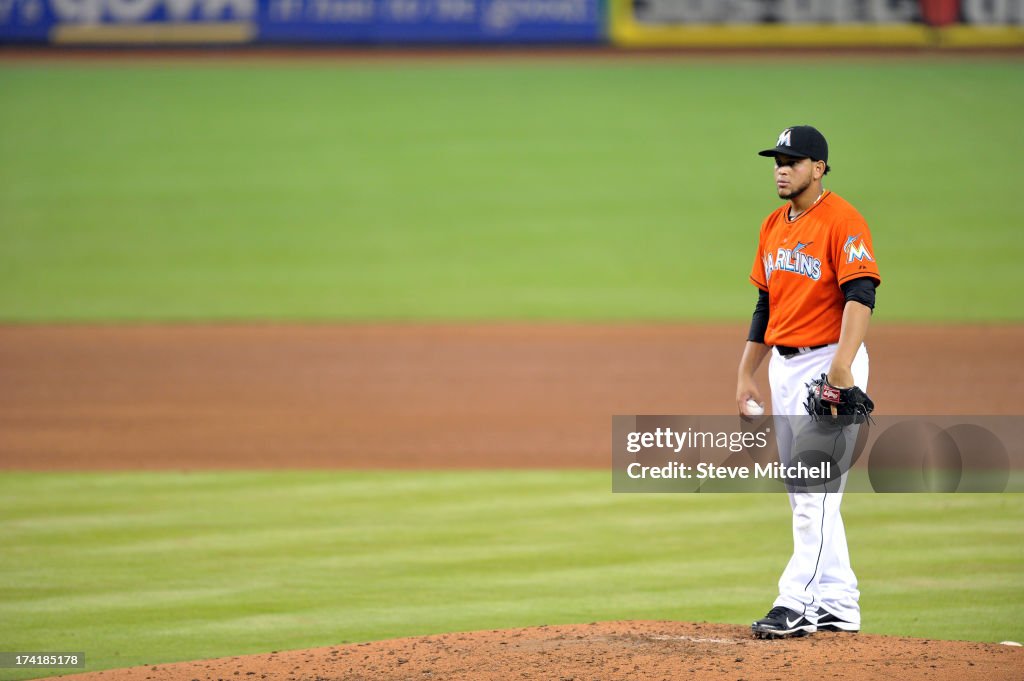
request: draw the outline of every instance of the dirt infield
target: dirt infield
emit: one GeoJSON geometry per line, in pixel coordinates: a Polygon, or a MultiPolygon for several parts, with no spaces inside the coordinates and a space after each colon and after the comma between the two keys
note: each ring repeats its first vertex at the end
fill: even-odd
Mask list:
{"type": "Polygon", "coordinates": [[[68,681],[221,681],[236,679],[272,679],[332,681],[397,681],[447,679],[466,681],[559,680],[591,681],[700,679],[710,681],[761,681],[799,679],[986,681],[1024,678],[1024,649],[1001,645],[850,634],[822,633],[800,639],[765,641],[752,639],[747,628],[729,625],[668,622],[610,622],[442,635],[165,665],[153,665],[63,677],[68,681]]]}
{"type": "MultiPolygon", "coordinates": [[[[0,469],[36,470],[306,468],[604,468],[607,464],[612,414],[732,414],[736,364],[746,332],[741,326],[651,325],[487,324],[381,325],[65,326],[0,326],[0,469]]],[[[959,327],[878,325],[869,336],[872,369],[870,391],[883,414],[1019,414],[1019,404],[994,387],[1024,384],[1023,326],[959,327]]]]}

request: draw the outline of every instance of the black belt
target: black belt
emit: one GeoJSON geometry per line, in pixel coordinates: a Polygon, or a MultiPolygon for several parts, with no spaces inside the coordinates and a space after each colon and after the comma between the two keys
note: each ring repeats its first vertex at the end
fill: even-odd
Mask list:
{"type": "Polygon", "coordinates": [[[785,358],[789,358],[795,355],[805,353],[826,347],[827,344],[807,347],[795,347],[779,345],[774,346],[781,356],[785,358]]]}

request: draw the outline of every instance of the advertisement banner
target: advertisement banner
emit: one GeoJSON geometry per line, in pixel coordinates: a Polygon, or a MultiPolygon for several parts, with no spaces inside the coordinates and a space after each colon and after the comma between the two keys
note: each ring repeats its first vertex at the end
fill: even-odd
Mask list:
{"type": "Polygon", "coordinates": [[[269,0],[260,28],[260,40],[268,42],[333,42],[403,44],[434,43],[581,43],[602,41],[604,37],[604,8],[601,0],[269,0]]]}
{"type": "Polygon", "coordinates": [[[895,47],[979,47],[1024,46],[1024,0],[865,0],[861,2],[842,0],[611,0],[611,42],[625,47],[845,47],[868,46],[895,47]]]}
{"type": "Polygon", "coordinates": [[[605,41],[605,0],[0,0],[0,42],[48,42],[68,44],[251,43],[377,44],[592,43],[605,41]]]}
{"type": "Polygon", "coordinates": [[[258,13],[257,0],[0,0],[0,42],[35,42],[119,44],[128,43],[229,43],[248,42],[255,36],[258,13]]]}

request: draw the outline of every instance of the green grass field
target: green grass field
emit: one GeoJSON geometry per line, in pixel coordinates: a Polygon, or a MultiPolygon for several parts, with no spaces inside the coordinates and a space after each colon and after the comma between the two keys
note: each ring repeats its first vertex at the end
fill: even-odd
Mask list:
{"type": "MultiPolygon", "coordinates": [[[[6,649],[85,650],[90,669],[306,647],[450,631],[620,619],[667,619],[748,623],[768,609],[791,544],[788,503],[784,495],[612,495],[603,471],[521,472],[418,473],[308,472],[165,474],[8,474],[0,478],[0,523],[5,545],[0,555],[0,637],[6,649]]],[[[1021,609],[1023,495],[880,495],[852,494],[843,502],[850,543],[863,594],[864,628],[867,632],[990,641],[1024,638],[1021,609]]]]}
{"type": "MultiPolygon", "coordinates": [[[[270,319],[295,320],[743,320],[756,298],[747,278],[760,220],[776,205],[769,161],[754,156],[788,124],[813,122],[831,138],[833,172],[826,184],[859,206],[871,225],[884,279],[876,321],[1021,322],[1024,246],[1018,184],[1024,173],[1024,85],[1018,61],[814,61],[506,64],[207,66],[0,65],[0,322],[270,319]]],[[[0,641],[5,649],[83,650],[92,669],[449,631],[600,620],[657,618],[747,623],[768,609],[791,544],[786,498],[773,495],[612,495],[607,472],[466,472],[442,473],[0,474],[0,641]]],[[[1024,638],[1024,497],[1017,495],[851,495],[843,504],[868,632],[994,641],[1024,638]]]]}
{"type": "Polygon", "coordinates": [[[747,279],[761,219],[776,206],[770,161],[754,156],[788,124],[813,121],[830,137],[834,170],[827,184],[859,206],[872,227],[885,283],[879,299],[879,320],[987,321],[1024,319],[1020,183],[1024,164],[1024,85],[1018,61],[908,62],[878,60],[802,62],[515,64],[208,66],[2,65],[0,71],[0,320],[414,319],[740,320],[748,315],[755,295],[747,279]]]}

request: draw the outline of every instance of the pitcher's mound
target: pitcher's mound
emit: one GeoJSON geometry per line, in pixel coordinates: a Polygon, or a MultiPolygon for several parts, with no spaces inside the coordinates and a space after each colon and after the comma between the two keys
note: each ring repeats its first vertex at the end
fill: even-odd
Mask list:
{"type": "Polygon", "coordinates": [[[716,681],[756,681],[804,679],[956,680],[1024,679],[1024,649],[996,644],[887,637],[864,634],[820,633],[803,638],[772,641],[752,639],[748,627],[704,623],[631,621],[444,634],[304,650],[95,672],[63,678],[81,681],[241,681],[271,679],[295,681],[396,681],[452,679],[461,681],[558,680],[593,681],[698,679],[716,681]]]}

